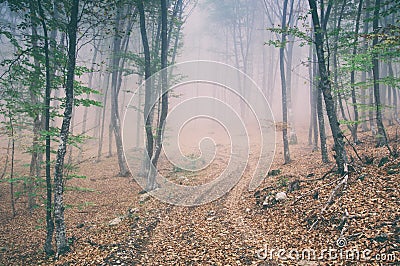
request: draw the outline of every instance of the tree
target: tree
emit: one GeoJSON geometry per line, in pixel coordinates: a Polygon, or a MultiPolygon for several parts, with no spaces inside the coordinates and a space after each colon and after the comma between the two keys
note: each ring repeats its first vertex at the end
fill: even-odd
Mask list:
{"type": "Polygon", "coordinates": [[[57,253],[62,254],[69,250],[68,243],[66,236],[66,231],[64,215],[64,202],[63,200],[64,184],[63,176],[64,162],[69,134],[70,125],[74,100],[74,82],[76,62],[77,34],[78,28],[79,0],[72,0],[70,14],[70,20],[67,26],[67,34],[69,41],[67,66],[66,83],[65,89],[66,97],[65,107],[60,135],[60,143],[57,152],[54,179],[54,212],[56,236],[57,253]]]}
{"type": "MultiPolygon", "coordinates": [[[[46,156],[45,162],[46,164],[46,239],[44,247],[45,251],[47,255],[52,255],[54,251],[53,252],[52,245],[52,240],[54,228],[54,224],[52,214],[52,190],[51,173],[51,168],[50,155],[51,157],[50,134],[48,133],[46,135],[46,145],[45,143],[46,151],[45,150],[46,156]]],[[[50,59],[49,42],[47,26],[45,21],[45,17],[42,5],[40,0],[38,0],[39,15],[44,35],[44,42],[45,64],[45,77],[46,81],[45,86],[45,110],[44,114],[45,118],[45,127],[46,133],[50,131],[50,93],[51,89],[50,70],[50,59]]]]}
{"type": "MultiPolygon", "coordinates": [[[[115,137],[115,141],[117,152],[119,168],[120,169],[119,176],[129,176],[129,171],[124,153],[122,144],[121,127],[120,117],[119,112],[119,102],[118,98],[121,87],[121,79],[122,71],[124,64],[124,60],[121,60],[121,53],[126,52],[129,36],[133,22],[133,16],[129,16],[130,20],[128,23],[127,28],[125,33],[124,42],[122,39],[122,29],[123,25],[121,15],[124,14],[123,10],[125,7],[121,1],[117,8],[114,22],[115,32],[113,39],[112,69],[111,78],[111,125],[115,137]]],[[[131,10],[131,7],[128,7],[127,10],[131,10]]]]}
{"type": "MultiPolygon", "coordinates": [[[[378,131],[377,140],[377,146],[382,146],[387,145],[388,141],[383,123],[380,91],[379,78],[379,68],[378,51],[373,52],[372,61],[373,66],[372,70],[373,76],[373,88],[375,104],[376,119],[376,123],[378,131]]],[[[381,4],[380,0],[376,0],[375,2],[373,18],[373,32],[374,36],[373,38],[372,49],[376,48],[378,44],[379,39],[379,28],[380,8],[381,4]]]]}
{"type": "Polygon", "coordinates": [[[335,110],[334,103],[332,95],[331,83],[328,71],[326,65],[324,47],[324,41],[322,29],[318,12],[316,0],[308,0],[311,11],[315,41],[316,50],[318,62],[319,75],[320,79],[319,86],[323,94],[327,113],[328,115],[331,130],[334,140],[335,159],[338,168],[338,172],[342,174],[344,173],[344,165],[347,161],[347,157],[343,139],[343,134],[340,128],[340,126],[335,110]]]}
{"type": "Polygon", "coordinates": [[[283,133],[284,155],[284,160],[285,164],[290,163],[290,157],[288,137],[288,122],[287,93],[286,82],[285,71],[285,67],[284,62],[285,58],[284,54],[286,41],[286,17],[288,2],[288,0],[284,0],[283,6],[282,17],[282,26],[281,45],[279,50],[280,52],[280,59],[279,57],[280,67],[281,84],[282,94],[282,105],[283,123],[283,127],[282,131],[283,133]]]}

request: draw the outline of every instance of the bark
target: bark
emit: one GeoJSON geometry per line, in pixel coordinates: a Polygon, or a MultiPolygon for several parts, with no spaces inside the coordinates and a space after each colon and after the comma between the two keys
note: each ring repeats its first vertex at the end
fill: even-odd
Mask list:
{"type": "Polygon", "coordinates": [[[11,136],[11,159],[10,178],[10,199],[12,214],[13,219],[16,215],[15,203],[14,188],[14,173],[15,153],[15,145],[14,126],[13,119],[11,116],[11,114],[9,114],[9,123],[11,136]]]}
{"type": "MultiPolygon", "coordinates": [[[[350,85],[351,83],[351,95],[354,114],[354,123],[351,128],[352,137],[355,144],[358,144],[359,142],[357,134],[359,119],[359,113],[357,103],[355,83],[355,78],[354,61],[353,63],[353,68],[351,72],[350,85]]],[[[360,20],[362,10],[363,0],[360,0],[359,2],[356,21],[355,30],[355,36],[353,46],[353,61],[357,53],[358,39],[360,20]]]]}
{"type": "MultiPolygon", "coordinates": [[[[281,78],[282,100],[282,104],[283,124],[283,128],[282,132],[283,132],[284,155],[284,163],[286,164],[290,162],[290,155],[288,139],[288,121],[287,98],[287,92],[285,72],[284,57],[284,53],[285,49],[284,45],[286,44],[286,37],[287,37],[285,32],[283,32],[281,37],[280,58],[280,74],[281,78]]],[[[288,0],[284,0],[282,18],[282,30],[285,31],[286,27],[286,16],[287,10],[288,0]]]]}
{"type": "MultiPolygon", "coordinates": [[[[322,160],[324,163],[328,163],[329,159],[327,150],[325,124],[325,120],[323,110],[322,93],[320,87],[321,89],[321,83],[320,85],[321,80],[319,76],[318,71],[316,64],[316,63],[313,64],[314,74],[313,72],[315,81],[318,86],[315,86],[314,98],[316,110],[316,115],[318,122],[318,129],[315,129],[316,135],[315,133],[316,142],[317,144],[318,140],[317,132],[319,132],[319,136],[321,145],[321,152],[322,160]]],[[[317,55],[313,54],[313,62],[317,62],[316,56],[317,55]]]]}
{"type": "MultiPolygon", "coordinates": [[[[363,131],[368,131],[367,117],[366,106],[370,106],[371,105],[367,105],[366,101],[367,97],[366,92],[367,88],[363,88],[361,91],[361,103],[363,107],[361,110],[361,116],[362,122],[361,126],[363,131]]],[[[365,15],[363,28],[363,32],[364,36],[367,36],[368,32],[369,22],[370,17],[369,6],[370,0],[366,0],[365,3],[365,15]]],[[[363,48],[363,52],[367,53],[368,47],[368,39],[365,38],[364,41],[363,48]]],[[[365,83],[367,80],[367,72],[363,71],[361,75],[361,81],[365,83]]]]}
{"type": "MultiPolygon", "coordinates": [[[[51,163],[51,148],[50,135],[46,134],[45,140],[46,144],[45,156],[46,178],[46,239],[44,247],[45,251],[48,256],[54,253],[52,246],[52,241],[54,229],[53,215],[52,211],[52,193],[51,170],[50,171],[51,163]]],[[[50,127],[50,104],[51,82],[50,70],[49,45],[48,32],[46,23],[44,19],[45,18],[42,6],[41,5],[41,1],[39,0],[38,3],[39,13],[44,35],[45,68],[45,80],[46,78],[45,89],[44,115],[45,117],[45,131],[49,133],[50,127]]]]}
{"type": "MultiPolygon", "coordinates": [[[[397,110],[398,112],[397,99],[397,90],[394,85],[389,88],[389,90],[392,90],[393,104],[392,102],[393,109],[391,113],[392,120],[399,122],[398,121],[398,117],[397,110]]],[[[394,73],[392,63],[390,60],[388,63],[388,68],[389,76],[394,78],[394,73]]]]}
{"type": "MultiPolygon", "coordinates": [[[[288,120],[290,132],[289,135],[289,140],[290,144],[297,144],[298,142],[294,122],[292,102],[292,71],[293,53],[295,37],[292,35],[288,35],[288,41],[286,57],[286,92],[288,112],[288,120]]],[[[295,18],[293,10],[294,6],[294,0],[291,0],[289,16],[288,27],[292,26],[296,28],[297,24],[297,18],[295,18]],[[292,20],[295,20],[296,22],[295,24],[291,24],[292,20]]]]}
{"type": "Polygon", "coordinates": [[[168,72],[163,69],[167,68],[168,62],[168,28],[168,13],[167,0],[160,0],[161,4],[161,72],[161,83],[162,87],[161,94],[161,112],[159,120],[159,124],[157,128],[157,135],[155,143],[155,149],[154,154],[151,160],[153,167],[150,168],[149,179],[149,183],[147,189],[151,190],[156,188],[155,177],[156,179],[156,172],[153,172],[157,169],[157,165],[162,148],[162,141],[164,129],[165,121],[168,111],[168,79],[168,72]]]}
{"type": "MultiPolygon", "coordinates": [[[[333,43],[334,43],[332,52],[333,70],[334,78],[333,76],[334,81],[333,85],[335,90],[339,92],[339,88],[338,83],[339,85],[338,76],[338,55],[337,57],[338,52],[339,34],[337,33],[336,32],[335,37],[333,43]]],[[[335,8],[334,19],[335,23],[334,24],[336,28],[335,30],[340,31],[341,29],[341,24],[343,16],[345,5],[346,7],[346,1],[343,1],[338,18],[337,17],[337,11],[335,8]]],[[[337,99],[335,101],[335,113],[337,109],[337,103],[341,100],[337,99]]],[[[326,31],[326,27],[322,29],[324,29],[325,33],[326,31]]]]}
{"type": "Polygon", "coordinates": [[[316,101],[316,86],[315,88],[314,83],[315,75],[313,74],[315,71],[315,62],[314,64],[315,59],[313,57],[313,49],[312,45],[310,45],[309,50],[309,58],[310,62],[309,69],[310,101],[310,110],[311,108],[310,116],[309,137],[309,145],[313,145],[313,151],[316,151],[318,148],[318,142],[317,113],[316,106],[317,108],[316,101]]]}
{"type": "MultiPolygon", "coordinates": [[[[40,113],[36,109],[33,119],[33,135],[30,166],[28,186],[28,208],[31,213],[35,205],[35,201],[34,192],[36,179],[40,176],[40,156],[41,150],[39,146],[41,144],[39,140],[42,127],[40,113]]],[[[34,22],[35,10],[32,2],[30,2],[31,24],[31,39],[33,52],[34,70],[33,76],[31,78],[31,82],[29,90],[31,104],[36,107],[39,103],[39,98],[37,95],[38,89],[36,83],[34,79],[40,77],[40,63],[38,59],[38,52],[39,54],[38,45],[38,34],[36,26],[34,22]]]]}
{"type": "MultiPolygon", "coordinates": [[[[93,86],[94,66],[96,62],[97,59],[98,49],[96,46],[96,42],[95,41],[93,45],[95,46],[91,64],[91,66],[88,81],[88,87],[90,88],[94,87],[93,86]]],[[[86,134],[87,120],[89,107],[85,107],[84,110],[84,112],[82,120],[82,125],[81,134],[82,136],[86,134]]],[[[82,146],[79,151],[77,162],[80,163],[82,160],[82,146]]],[[[89,92],[86,97],[87,101],[90,97],[89,92]]]]}
{"type": "Polygon", "coordinates": [[[119,87],[118,89],[119,80],[118,80],[120,69],[119,70],[120,61],[121,43],[122,39],[120,35],[121,25],[121,21],[120,14],[123,12],[122,7],[118,8],[115,20],[115,28],[116,30],[113,41],[113,62],[112,66],[113,68],[111,78],[111,123],[115,139],[118,160],[119,170],[119,176],[129,176],[129,170],[127,165],[122,142],[121,125],[120,120],[118,95],[119,97],[119,87]]]}
{"type": "Polygon", "coordinates": [[[329,161],[327,149],[326,139],[325,124],[323,110],[322,94],[321,89],[321,85],[319,85],[316,91],[317,97],[316,102],[317,100],[317,110],[318,124],[320,136],[321,150],[322,161],[327,164],[329,161]]]}
{"type": "MultiPolygon", "coordinates": [[[[105,129],[105,118],[107,103],[109,86],[110,84],[110,72],[107,70],[105,74],[106,75],[103,81],[103,88],[104,86],[103,92],[103,96],[102,105],[103,105],[101,118],[101,122],[99,140],[98,145],[97,160],[95,161],[99,162],[101,158],[103,146],[104,133],[105,129]]],[[[110,59],[110,61],[108,65],[111,65],[112,59],[110,59]]]]}
{"type": "Polygon", "coordinates": [[[347,161],[347,157],[344,145],[343,134],[340,128],[338,119],[335,111],[334,102],[332,95],[330,78],[327,70],[324,51],[324,39],[321,30],[317,8],[316,0],[308,0],[311,11],[313,23],[316,49],[317,55],[320,80],[319,85],[322,91],[324,98],[327,113],[334,142],[335,158],[338,170],[342,175],[344,172],[344,165],[347,161]]]}
{"type": "MultiPolygon", "coordinates": [[[[143,0],[139,0],[137,3],[137,7],[139,12],[140,22],[140,27],[142,43],[144,52],[145,60],[145,91],[144,114],[144,119],[146,135],[146,144],[147,156],[144,157],[144,162],[143,167],[145,172],[150,170],[150,160],[153,154],[153,150],[154,140],[152,132],[152,111],[151,107],[152,89],[152,84],[150,78],[152,74],[151,65],[151,61],[149,43],[147,35],[146,26],[146,21],[143,3],[143,0]]],[[[150,180],[148,180],[148,186],[152,186],[150,184],[150,180]]]]}
{"type": "Polygon", "coordinates": [[[57,254],[63,254],[69,250],[66,234],[66,229],[64,215],[64,204],[63,200],[64,184],[63,176],[64,162],[68,139],[73,106],[74,102],[74,82],[76,62],[77,30],[79,6],[79,0],[73,0],[72,2],[70,20],[67,26],[67,32],[69,40],[67,70],[65,91],[66,97],[65,107],[60,135],[60,143],[57,152],[54,181],[54,215],[55,221],[57,254]]]}
{"type": "MultiPolygon", "coordinates": [[[[379,75],[379,65],[378,54],[374,51],[372,60],[373,68],[372,70],[373,74],[373,87],[375,104],[376,120],[376,125],[378,130],[377,139],[377,146],[383,146],[387,144],[387,139],[385,129],[383,124],[382,115],[380,94],[379,75]]],[[[374,36],[372,46],[374,47],[378,44],[379,18],[380,7],[381,3],[380,0],[376,0],[374,10],[373,26],[373,30],[374,36]]]]}

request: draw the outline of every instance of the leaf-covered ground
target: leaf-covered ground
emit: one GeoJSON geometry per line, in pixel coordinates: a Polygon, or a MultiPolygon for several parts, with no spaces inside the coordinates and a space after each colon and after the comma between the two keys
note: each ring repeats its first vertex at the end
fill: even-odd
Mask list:
{"type": "MultiPolygon", "coordinates": [[[[334,163],[322,164],[319,151],[313,152],[311,147],[304,141],[291,146],[292,163],[282,165],[282,148],[278,145],[272,173],[256,191],[248,192],[247,187],[250,177],[247,173],[235,188],[222,198],[211,203],[197,207],[175,207],[138,193],[142,190],[131,178],[116,177],[117,169],[116,158],[105,158],[99,164],[90,159],[81,164],[79,174],[88,178],[69,180],[67,186],[76,188],[67,191],[65,198],[67,204],[66,221],[72,250],[56,260],[45,258],[42,248],[45,235],[43,206],[30,213],[26,209],[26,200],[22,196],[17,202],[17,217],[11,218],[9,198],[9,184],[0,182],[0,265],[280,265],[399,265],[400,199],[400,159],[383,159],[387,154],[386,148],[375,148],[371,136],[361,133],[362,144],[356,147],[363,164],[348,145],[348,151],[351,158],[348,184],[326,211],[321,211],[341,177],[329,171],[334,167],[334,163]],[[264,197],[273,197],[278,192],[286,192],[289,199],[263,207],[264,197]],[[110,226],[112,219],[116,224],[110,226]]],[[[298,139],[305,139],[304,131],[298,139]]]]}

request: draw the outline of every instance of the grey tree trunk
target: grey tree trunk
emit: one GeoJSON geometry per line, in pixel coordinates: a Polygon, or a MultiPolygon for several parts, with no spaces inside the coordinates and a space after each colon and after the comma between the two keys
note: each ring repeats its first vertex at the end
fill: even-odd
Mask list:
{"type": "MultiPolygon", "coordinates": [[[[284,65],[285,56],[284,54],[285,48],[284,46],[286,42],[286,34],[287,33],[283,32],[281,37],[280,58],[280,74],[281,78],[282,100],[282,104],[283,126],[282,130],[283,134],[284,156],[284,163],[286,164],[290,162],[290,155],[288,137],[288,121],[287,98],[287,91],[285,73],[285,63],[284,65]]],[[[286,29],[286,16],[287,10],[288,0],[284,0],[283,6],[282,19],[282,30],[285,31],[286,29]]]]}
{"type": "MultiPolygon", "coordinates": [[[[156,179],[156,173],[152,170],[156,170],[159,158],[162,148],[162,143],[165,121],[168,111],[168,72],[163,70],[161,73],[161,84],[162,88],[161,93],[161,112],[157,129],[157,135],[155,143],[155,149],[154,154],[151,160],[153,167],[150,168],[149,176],[149,180],[150,180],[148,189],[156,189],[155,177],[156,179]]],[[[161,70],[165,69],[168,64],[168,46],[169,48],[168,39],[168,13],[167,0],[161,0],[161,70]]]]}
{"type": "MultiPolygon", "coordinates": [[[[154,140],[152,130],[152,116],[153,111],[151,107],[152,91],[152,84],[150,78],[152,74],[150,52],[149,43],[147,35],[146,25],[146,21],[144,9],[143,0],[139,0],[137,3],[137,7],[139,12],[141,37],[144,52],[145,62],[145,90],[144,113],[144,119],[146,135],[146,146],[147,156],[144,156],[143,169],[143,173],[149,177],[150,165],[150,161],[153,155],[153,150],[154,140]]],[[[153,186],[152,181],[148,177],[147,185],[147,189],[149,189],[153,186]]]]}
{"type": "MultiPolygon", "coordinates": [[[[96,46],[96,42],[95,41],[93,45],[95,46],[94,51],[94,53],[92,59],[90,71],[88,81],[88,86],[89,88],[93,88],[94,65],[95,64],[97,59],[98,49],[96,46]]],[[[89,108],[85,106],[84,111],[84,112],[82,120],[82,124],[81,135],[85,135],[87,133],[86,131],[88,116],[88,112],[89,108]]],[[[80,147],[78,156],[77,161],[79,164],[82,160],[82,147],[80,147]]],[[[88,93],[86,97],[87,101],[90,97],[89,94],[88,93]]]]}
{"type": "Polygon", "coordinates": [[[111,123],[115,139],[119,168],[119,176],[128,176],[130,173],[127,165],[122,143],[121,127],[120,120],[118,95],[119,97],[119,90],[118,86],[119,82],[118,78],[120,69],[120,61],[121,43],[122,39],[120,31],[121,31],[121,21],[120,14],[123,12],[122,7],[118,8],[115,20],[115,30],[116,30],[113,41],[113,59],[111,81],[111,123]]]}
{"type": "MultiPolygon", "coordinates": [[[[388,89],[392,90],[393,104],[392,102],[393,109],[391,113],[392,120],[398,122],[398,113],[397,115],[398,108],[397,103],[398,99],[397,92],[397,88],[396,88],[393,86],[392,86],[388,89]]],[[[392,63],[390,60],[388,63],[388,69],[389,75],[390,77],[394,77],[394,73],[392,63]]]]}
{"type": "MultiPolygon", "coordinates": [[[[51,163],[51,148],[50,135],[47,133],[45,138],[46,144],[45,156],[46,170],[46,239],[44,247],[45,251],[47,255],[52,255],[54,252],[52,246],[52,241],[54,229],[54,225],[52,209],[52,193],[51,170],[50,171],[51,163]]],[[[39,13],[41,18],[40,19],[42,25],[44,36],[45,65],[46,80],[45,91],[44,107],[45,125],[45,131],[49,133],[50,127],[50,101],[51,85],[49,49],[49,43],[47,26],[45,20],[44,21],[45,16],[41,4],[40,0],[38,2],[39,13]]]]}
{"type": "Polygon", "coordinates": [[[325,59],[324,48],[324,40],[323,36],[321,32],[321,28],[319,18],[317,11],[317,7],[316,0],[308,0],[311,11],[313,23],[316,49],[318,61],[319,74],[321,80],[319,84],[321,88],[324,98],[327,113],[334,141],[335,158],[339,173],[344,174],[344,165],[347,161],[347,155],[345,150],[343,138],[343,134],[339,126],[339,122],[335,110],[334,100],[333,99],[331,89],[331,84],[329,74],[327,70],[325,59]]]}
{"type": "MultiPolygon", "coordinates": [[[[367,88],[363,88],[361,91],[361,103],[362,107],[361,111],[361,115],[362,125],[361,123],[362,131],[364,132],[368,131],[367,115],[366,108],[367,106],[370,107],[367,103],[367,93],[366,95],[367,88]]],[[[370,14],[369,8],[370,6],[370,0],[365,0],[365,15],[363,29],[363,33],[366,37],[368,33],[370,14]]],[[[367,38],[364,38],[363,43],[363,52],[366,53],[368,49],[368,44],[369,42],[367,38]]],[[[367,73],[368,72],[364,71],[361,74],[361,82],[366,82],[367,80],[367,73]]],[[[368,110],[370,109],[369,107],[368,110]]]]}
{"type": "Polygon", "coordinates": [[[64,163],[68,139],[73,106],[74,102],[74,83],[76,60],[77,33],[78,27],[79,0],[72,0],[70,20],[67,27],[67,33],[69,40],[67,69],[65,93],[66,93],[66,99],[62,125],[60,132],[60,143],[57,152],[54,181],[54,215],[55,221],[57,254],[63,254],[69,250],[66,234],[66,229],[64,215],[64,203],[63,199],[64,185],[63,175],[64,163]]]}
{"type": "MultiPolygon", "coordinates": [[[[381,102],[379,79],[379,62],[377,54],[373,54],[372,62],[373,66],[372,73],[373,71],[373,87],[375,104],[376,122],[377,127],[378,131],[377,138],[377,146],[382,146],[387,145],[387,138],[385,130],[382,119],[381,102]]],[[[372,46],[375,47],[378,43],[379,18],[380,8],[381,3],[380,0],[376,0],[374,9],[373,28],[374,36],[372,46]]]]}
{"type": "Polygon", "coordinates": [[[315,77],[314,73],[316,73],[315,59],[315,56],[313,52],[313,47],[314,46],[310,45],[309,50],[309,57],[310,61],[309,70],[310,95],[310,108],[311,110],[310,115],[309,138],[309,145],[313,145],[313,151],[316,151],[318,148],[318,127],[317,114],[316,93],[317,89],[315,85],[314,87],[315,81],[315,77]]]}
{"type": "MultiPolygon", "coordinates": [[[[36,109],[33,119],[33,135],[30,167],[28,184],[27,188],[28,194],[28,208],[30,212],[31,212],[36,204],[35,199],[34,193],[36,180],[40,175],[41,169],[40,162],[41,150],[39,138],[42,127],[40,112],[36,109]]],[[[30,5],[31,21],[31,40],[33,52],[34,69],[34,75],[39,78],[40,74],[40,63],[37,57],[39,52],[38,48],[38,34],[34,20],[34,16],[35,10],[31,1],[30,5]]],[[[39,98],[37,94],[38,89],[32,77],[32,81],[29,89],[30,99],[33,106],[37,106],[39,103],[39,98]]]]}
{"type": "MultiPolygon", "coordinates": [[[[351,72],[350,85],[351,83],[351,95],[354,114],[354,123],[351,128],[352,137],[355,144],[358,144],[359,142],[357,134],[358,127],[359,121],[359,113],[357,103],[357,101],[355,83],[355,73],[354,66],[351,72]]],[[[363,0],[360,0],[359,2],[356,21],[355,30],[355,37],[353,45],[353,57],[355,57],[357,53],[358,39],[359,28],[360,22],[361,13],[362,13],[363,0]]]]}
{"type": "MultiPolygon", "coordinates": [[[[102,105],[103,105],[101,117],[101,121],[99,138],[98,145],[97,160],[96,160],[98,163],[101,159],[104,139],[105,125],[106,110],[107,106],[108,93],[110,82],[110,78],[111,74],[107,68],[103,82],[103,96],[102,105]]],[[[110,59],[108,65],[109,66],[111,65],[112,61],[112,59],[110,59]]]]}

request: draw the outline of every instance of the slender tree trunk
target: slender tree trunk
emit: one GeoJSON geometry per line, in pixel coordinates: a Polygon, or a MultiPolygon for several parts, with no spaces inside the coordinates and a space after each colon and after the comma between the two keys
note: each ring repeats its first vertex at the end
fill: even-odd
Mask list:
{"type": "MultiPolygon", "coordinates": [[[[92,89],[94,87],[93,86],[94,66],[96,62],[97,58],[98,50],[96,47],[96,43],[95,41],[93,45],[95,46],[91,64],[91,66],[88,81],[88,87],[92,89]]],[[[86,130],[88,117],[88,113],[89,107],[85,107],[82,121],[82,125],[81,134],[82,136],[86,134],[87,133],[86,130]]],[[[77,161],[79,164],[82,160],[82,147],[80,147],[78,156],[77,161]]],[[[87,93],[86,99],[88,100],[90,97],[89,93],[88,95],[87,93]]]]}
{"type": "Polygon", "coordinates": [[[320,135],[321,151],[322,160],[324,163],[328,163],[329,161],[327,149],[326,139],[325,124],[323,110],[323,103],[322,98],[321,85],[319,85],[317,89],[317,109],[318,123],[320,135]]]}
{"type": "MultiPolygon", "coordinates": [[[[397,121],[398,123],[398,116],[397,112],[398,108],[397,105],[397,88],[393,87],[395,86],[390,86],[389,90],[392,90],[393,105],[392,106],[393,110],[391,112],[391,117],[393,121],[397,121]]],[[[390,60],[388,63],[388,68],[389,76],[394,78],[394,73],[392,63],[390,60]]]]}
{"type": "MultiPolygon", "coordinates": [[[[363,132],[369,131],[368,130],[367,117],[367,113],[365,109],[371,105],[367,105],[367,97],[366,90],[369,88],[363,88],[361,91],[361,106],[362,104],[361,114],[362,124],[361,124],[363,132]]],[[[363,28],[363,32],[364,36],[367,36],[368,32],[370,15],[369,8],[370,4],[370,0],[365,0],[365,15],[363,28]]],[[[363,42],[363,52],[366,53],[368,49],[368,42],[369,42],[367,38],[364,38],[363,42]]],[[[361,82],[366,83],[367,79],[367,72],[363,71],[361,75],[361,82]]],[[[368,110],[370,109],[369,107],[368,110]]]]}
{"type": "MultiPolygon", "coordinates": [[[[323,105],[321,88],[321,84],[318,83],[321,82],[316,64],[316,63],[313,64],[314,72],[314,79],[317,85],[319,86],[315,86],[315,94],[314,92],[316,111],[316,115],[318,119],[318,129],[315,129],[315,132],[319,132],[320,141],[321,145],[321,152],[322,160],[324,163],[328,163],[329,159],[327,149],[326,139],[325,120],[323,110],[323,105]]],[[[317,62],[316,55],[316,54],[313,54],[313,62],[317,62]]],[[[318,139],[317,134],[315,134],[316,142],[317,143],[318,143],[318,139]]]]}
{"type": "MultiPolygon", "coordinates": [[[[29,176],[28,185],[28,208],[31,213],[36,204],[34,194],[36,179],[40,177],[40,161],[39,159],[41,151],[40,143],[39,139],[40,137],[40,133],[42,129],[42,125],[39,111],[35,110],[35,113],[33,119],[33,135],[31,157],[29,176]]],[[[33,106],[37,106],[39,104],[39,100],[37,94],[38,89],[33,79],[39,77],[40,73],[40,63],[37,57],[38,53],[38,33],[34,22],[34,18],[35,10],[31,1],[30,5],[31,19],[31,34],[32,34],[31,38],[33,53],[34,69],[34,73],[35,77],[31,77],[31,82],[30,86],[29,91],[31,102],[33,106]]]]}
{"type": "Polygon", "coordinates": [[[149,177],[150,165],[150,161],[153,155],[154,141],[152,130],[152,116],[153,111],[151,107],[152,91],[152,86],[151,79],[148,79],[152,76],[151,61],[149,43],[147,35],[146,25],[146,21],[143,3],[143,0],[138,0],[137,5],[139,13],[140,21],[140,26],[141,36],[145,59],[145,91],[144,114],[144,119],[146,135],[146,144],[147,156],[144,156],[143,168],[145,173],[148,177],[147,187],[150,188],[153,186],[152,181],[149,177]]]}
{"type": "Polygon", "coordinates": [[[344,145],[343,134],[339,126],[339,122],[335,111],[334,102],[332,95],[331,88],[331,84],[328,71],[327,73],[324,51],[324,41],[317,11],[317,7],[316,0],[308,0],[311,11],[313,23],[315,40],[316,49],[318,61],[319,72],[320,80],[319,85],[321,88],[324,97],[326,109],[328,116],[331,129],[334,140],[335,145],[334,146],[336,163],[338,168],[339,173],[344,174],[344,165],[347,161],[347,157],[344,145]]]}
{"type": "Polygon", "coordinates": [[[56,233],[57,254],[63,254],[69,250],[66,234],[66,229],[64,217],[64,204],[63,200],[64,184],[63,176],[64,162],[69,134],[70,125],[74,100],[74,83],[76,60],[77,33],[78,29],[77,24],[78,24],[79,0],[72,0],[70,20],[67,26],[67,33],[69,38],[68,57],[66,81],[66,88],[65,86],[66,98],[65,107],[62,125],[60,133],[60,143],[57,152],[54,181],[54,213],[56,233]]]}
{"type": "MultiPolygon", "coordinates": [[[[47,255],[52,255],[54,252],[52,248],[52,241],[54,229],[53,215],[52,196],[52,191],[51,172],[50,167],[51,169],[51,148],[50,135],[47,133],[45,138],[46,144],[45,158],[46,168],[46,231],[46,239],[44,248],[47,255]]],[[[49,49],[49,43],[47,26],[45,20],[44,21],[45,16],[41,4],[40,0],[38,2],[39,11],[41,19],[41,22],[44,34],[45,67],[46,79],[44,115],[45,117],[45,131],[48,133],[50,130],[50,101],[51,85],[49,49]]]]}
{"type": "Polygon", "coordinates": [[[355,30],[355,36],[353,46],[353,53],[352,51],[353,57],[353,68],[352,68],[350,81],[351,87],[351,94],[352,102],[354,113],[354,123],[351,128],[352,135],[353,141],[356,145],[359,142],[357,134],[359,119],[359,113],[357,103],[356,93],[355,82],[355,77],[354,62],[356,54],[357,54],[358,38],[359,29],[361,13],[362,12],[363,0],[360,0],[359,2],[356,21],[355,30]]]}
{"type": "Polygon", "coordinates": [[[11,114],[9,114],[9,122],[11,134],[11,159],[10,178],[10,198],[12,214],[13,219],[16,215],[15,203],[14,186],[14,173],[15,153],[15,140],[14,125],[13,120],[11,116],[11,114]]]}
{"type": "Polygon", "coordinates": [[[152,171],[156,171],[159,158],[162,148],[163,134],[164,130],[165,120],[167,116],[168,110],[168,72],[163,69],[167,68],[168,62],[168,28],[168,13],[167,0],[160,0],[161,4],[161,72],[161,83],[162,87],[161,92],[162,93],[161,98],[161,112],[157,129],[157,135],[155,145],[155,149],[154,154],[151,160],[153,167],[150,168],[149,179],[150,181],[148,189],[155,189],[156,184],[155,181],[157,173],[152,171]]]}
{"type": "Polygon", "coordinates": [[[311,108],[310,116],[309,137],[309,145],[313,145],[313,151],[316,151],[318,148],[318,135],[317,122],[316,101],[315,99],[316,93],[315,94],[316,89],[314,83],[315,75],[313,74],[315,71],[315,65],[314,61],[315,61],[313,54],[313,47],[314,46],[310,45],[309,50],[309,54],[310,64],[308,69],[309,71],[309,78],[310,100],[310,110],[311,108]]]}
{"type": "MultiPolygon", "coordinates": [[[[283,131],[282,129],[283,134],[284,156],[284,163],[286,164],[290,162],[290,155],[288,139],[288,122],[287,99],[287,91],[285,73],[285,67],[284,63],[285,57],[284,53],[285,49],[286,39],[286,34],[287,33],[283,32],[281,37],[280,58],[280,74],[281,78],[282,98],[282,103],[283,125],[283,131]]],[[[286,16],[287,10],[288,0],[284,0],[283,6],[282,21],[282,30],[285,31],[286,29],[286,16]]]]}
{"type": "MultiPolygon", "coordinates": [[[[101,122],[99,140],[98,145],[97,160],[95,161],[99,162],[101,158],[103,146],[104,138],[105,126],[106,118],[105,120],[106,114],[107,104],[108,94],[110,79],[110,72],[106,69],[105,77],[103,81],[103,88],[104,88],[103,92],[103,96],[102,105],[103,105],[101,118],[101,122]]],[[[110,63],[107,65],[111,65],[111,60],[110,58],[110,63]]]]}
{"type": "Polygon", "coordinates": [[[111,123],[115,139],[117,153],[119,168],[119,176],[129,176],[129,170],[126,161],[123,149],[122,141],[121,128],[119,110],[118,95],[119,97],[118,88],[118,72],[122,70],[119,69],[120,62],[121,42],[121,38],[120,34],[121,26],[120,15],[122,12],[122,8],[118,8],[117,14],[115,20],[115,33],[113,43],[113,62],[112,66],[113,68],[111,78],[111,123]]]}
{"type": "MultiPolygon", "coordinates": [[[[372,58],[373,70],[374,98],[375,102],[376,118],[376,123],[378,131],[377,140],[377,146],[383,146],[387,144],[387,139],[385,129],[383,123],[382,116],[380,92],[379,78],[379,67],[378,54],[374,53],[372,58]]],[[[374,35],[373,42],[372,46],[374,47],[378,44],[379,18],[380,7],[381,3],[380,0],[376,0],[374,9],[373,30],[374,35]]]]}

